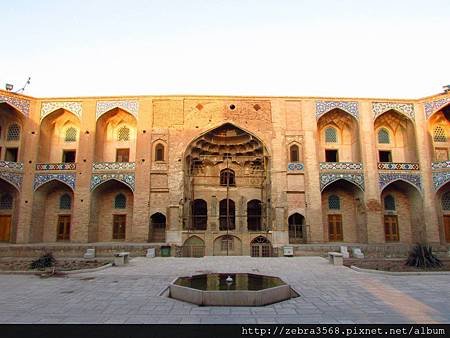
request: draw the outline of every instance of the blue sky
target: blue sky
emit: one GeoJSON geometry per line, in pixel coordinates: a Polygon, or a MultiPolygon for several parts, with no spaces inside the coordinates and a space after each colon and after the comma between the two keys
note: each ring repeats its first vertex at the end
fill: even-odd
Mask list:
{"type": "Polygon", "coordinates": [[[188,94],[255,95],[381,97],[422,97],[440,92],[443,85],[450,84],[450,0],[412,1],[367,1],[363,0],[319,1],[214,0],[116,1],[1,1],[2,52],[0,56],[0,84],[13,83],[18,90],[30,75],[31,84],[24,93],[36,96],[75,96],[137,94],[188,94]]]}

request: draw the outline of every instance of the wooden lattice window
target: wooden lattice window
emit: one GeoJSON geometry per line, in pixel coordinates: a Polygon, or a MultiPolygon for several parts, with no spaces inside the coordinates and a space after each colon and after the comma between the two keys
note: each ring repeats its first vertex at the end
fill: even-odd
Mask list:
{"type": "Polygon", "coordinates": [[[76,142],[77,134],[77,130],[73,127],[71,127],[67,129],[65,135],[65,142],[76,142]]]}
{"type": "Polygon", "coordinates": [[[389,132],[385,129],[383,128],[379,130],[378,135],[378,143],[383,144],[389,144],[390,142],[389,132]]]}
{"type": "Polygon", "coordinates": [[[233,236],[222,236],[221,241],[221,251],[233,251],[234,249],[234,241],[233,236]]]}
{"type": "Polygon", "coordinates": [[[9,126],[7,134],[7,141],[18,141],[20,138],[20,128],[18,124],[17,123],[13,123],[13,124],[9,126]]]}
{"type": "Polygon", "coordinates": [[[337,132],[335,128],[330,127],[325,129],[325,142],[330,143],[336,143],[337,141],[337,132]]]}
{"type": "Polygon", "coordinates": [[[225,169],[220,172],[220,185],[225,186],[229,185],[230,186],[234,186],[236,185],[235,178],[235,174],[233,170],[229,169],[225,169]]]}
{"type": "Polygon", "coordinates": [[[120,141],[129,141],[130,135],[130,130],[128,127],[124,126],[122,126],[118,131],[117,136],[117,140],[120,141]]]}
{"type": "Polygon", "coordinates": [[[328,198],[328,205],[329,209],[334,210],[339,210],[340,208],[340,200],[339,196],[335,195],[330,195],[328,198]]]}
{"type": "Polygon", "coordinates": [[[115,198],[115,203],[114,205],[115,209],[125,209],[126,207],[126,198],[124,194],[117,194],[115,198]]]}
{"type": "Polygon", "coordinates": [[[6,210],[11,209],[12,209],[13,205],[13,196],[8,193],[4,194],[2,194],[0,200],[0,209],[6,210]]]}
{"type": "Polygon", "coordinates": [[[447,142],[447,138],[445,130],[442,126],[439,125],[435,127],[433,131],[433,140],[436,142],[447,142]]]}
{"type": "Polygon", "coordinates": [[[71,209],[71,198],[69,194],[63,194],[60,198],[59,204],[59,208],[62,209],[71,209]]]}
{"type": "Polygon", "coordinates": [[[393,196],[391,195],[387,195],[384,199],[384,209],[387,210],[392,211],[396,210],[395,200],[393,196]]]}
{"type": "Polygon", "coordinates": [[[449,211],[450,209],[450,191],[448,192],[446,192],[442,197],[441,203],[442,205],[442,209],[445,211],[449,211]]]}

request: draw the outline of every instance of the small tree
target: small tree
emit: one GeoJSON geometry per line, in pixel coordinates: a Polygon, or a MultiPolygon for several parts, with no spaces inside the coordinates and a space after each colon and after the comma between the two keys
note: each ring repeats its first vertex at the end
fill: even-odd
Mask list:
{"type": "Polygon", "coordinates": [[[429,245],[423,245],[418,243],[414,245],[410,252],[405,265],[424,269],[425,268],[434,268],[441,267],[442,263],[432,252],[432,247],[429,245]]]}
{"type": "Polygon", "coordinates": [[[52,267],[55,265],[56,261],[51,252],[46,252],[37,259],[33,261],[30,265],[31,270],[32,269],[37,269],[41,270],[46,268],[47,267],[52,267]]]}

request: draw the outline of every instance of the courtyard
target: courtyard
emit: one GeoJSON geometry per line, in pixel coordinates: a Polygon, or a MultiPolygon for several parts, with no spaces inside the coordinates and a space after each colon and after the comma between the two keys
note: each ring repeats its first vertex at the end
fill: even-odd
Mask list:
{"type": "Polygon", "coordinates": [[[125,267],[113,267],[98,271],[60,277],[42,278],[30,275],[0,275],[0,323],[130,323],[213,324],[236,323],[258,324],[281,323],[297,324],[302,323],[446,323],[450,322],[450,274],[394,276],[357,272],[343,266],[330,265],[326,259],[319,257],[302,257],[258,258],[244,257],[152,258],[136,257],[125,267]],[[205,272],[248,272],[279,276],[299,293],[300,297],[279,303],[261,307],[201,307],[168,298],[163,292],[169,283],[179,276],[184,276],[205,272]]]}

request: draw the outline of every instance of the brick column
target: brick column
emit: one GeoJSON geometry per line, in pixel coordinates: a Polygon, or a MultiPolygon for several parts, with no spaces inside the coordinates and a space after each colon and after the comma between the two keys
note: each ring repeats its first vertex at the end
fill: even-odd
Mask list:
{"type": "Polygon", "coordinates": [[[367,243],[384,243],[384,227],[382,221],[382,214],[380,200],[379,180],[378,169],[377,170],[378,156],[375,141],[374,120],[373,118],[372,105],[370,101],[359,102],[359,129],[360,137],[361,157],[364,167],[365,184],[364,201],[366,214],[367,238],[367,243]]]}

